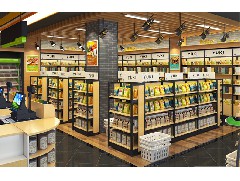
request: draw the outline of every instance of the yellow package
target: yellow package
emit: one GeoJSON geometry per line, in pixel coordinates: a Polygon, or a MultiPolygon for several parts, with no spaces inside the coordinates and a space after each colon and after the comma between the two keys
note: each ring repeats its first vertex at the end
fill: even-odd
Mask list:
{"type": "Polygon", "coordinates": [[[186,98],[186,105],[190,105],[190,97],[188,95],[186,98]]]}
{"type": "Polygon", "coordinates": [[[123,97],[129,98],[130,96],[130,88],[124,88],[123,93],[123,97]]]}
{"type": "Polygon", "coordinates": [[[186,98],[181,98],[182,104],[182,106],[186,106],[187,104],[186,98]]]}
{"type": "Polygon", "coordinates": [[[186,84],[186,92],[190,92],[190,84],[186,83],[185,86],[186,84]]]}
{"type": "Polygon", "coordinates": [[[123,113],[129,114],[130,112],[130,105],[128,104],[124,104],[123,111],[123,113]]]}
{"type": "Polygon", "coordinates": [[[88,84],[88,92],[93,92],[93,84],[88,84]]]}
{"type": "Polygon", "coordinates": [[[150,96],[154,96],[154,88],[153,87],[149,87],[150,92],[150,96]]]}
{"type": "Polygon", "coordinates": [[[161,95],[160,92],[160,87],[159,86],[155,86],[154,88],[154,92],[155,96],[160,96],[161,95]]]}
{"type": "Polygon", "coordinates": [[[164,101],[162,99],[159,101],[160,109],[161,110],[165,109],[164,108],[164,101]]]}
{"type": "Polygon", "coordinates": [[[154,101],[154,110],[156,111],[160,110],[160,105],[159,101],[154,101]]]}
{"type": "Polygon", "coordinates": [[[134,89],[133,97],[136,98],[138,98],[138,89],[134,89]]]}
{"type": "Polygon", "coordinates": [[[164,87],[162,84],[160,87],[160,95],[164,95],[165,94],[164,87]]]}
{"type": "Polygon", "coordinates": [[[138,114],[138,106],[139,105],[135,104],[133,106],[133,114],[136,115],[138,114]]]}
{"type": "Polygon", "coordinates": [[[184,93],[187,92],[186,85],[184,84],[183,83],[181,87],[182,89],[183,94],[184,93]]]}

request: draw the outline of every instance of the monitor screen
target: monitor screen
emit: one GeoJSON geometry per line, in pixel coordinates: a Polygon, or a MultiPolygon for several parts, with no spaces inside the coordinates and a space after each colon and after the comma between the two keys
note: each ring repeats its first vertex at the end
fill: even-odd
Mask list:
{"type": "Polygon", "coordinates": [[[4,88],[0,87],[0,95],[3,95],[3,89],[4,88]]]}
{"type": "Polygon", "coordinates": [[[11,106],[10,110],[15,112],[19,110],[21,103],[23,100],[24,95],[20,93],[16,93],[11,106]]]}

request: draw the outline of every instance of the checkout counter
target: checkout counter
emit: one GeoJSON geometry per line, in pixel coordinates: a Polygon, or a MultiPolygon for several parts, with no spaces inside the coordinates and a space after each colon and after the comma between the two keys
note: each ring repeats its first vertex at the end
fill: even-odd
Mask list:
{"type": "MultiPolygon", "coordinates": [[[[32,110],[36,112],[38,119],[24,121],[8,124],[0,125],[0,167],[15,167],[44,166],[51,167],[55,166],[55,131],[56,127],[60,124],[60,120],[55,117],[55,113],[54,106],[50,104],[43,104],[32,101],[32,110]]],[[[0,119],[6,117],[10,116],[12,111],[8,109],[0,109],[0,119]]]]}

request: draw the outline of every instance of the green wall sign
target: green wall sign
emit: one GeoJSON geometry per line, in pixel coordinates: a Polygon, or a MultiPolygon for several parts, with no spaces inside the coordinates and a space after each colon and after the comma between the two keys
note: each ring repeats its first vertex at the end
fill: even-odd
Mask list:
{"type": "Polygon", "coordinates": [[[8,42],[10,43],[4,44],[3,43],[2,48],[6,48],[14,46],[21,44],[26,43],[26,40],[27,38],[23,36],[22,37],[16,38],[15,39],[13,42],[8,42]]]}

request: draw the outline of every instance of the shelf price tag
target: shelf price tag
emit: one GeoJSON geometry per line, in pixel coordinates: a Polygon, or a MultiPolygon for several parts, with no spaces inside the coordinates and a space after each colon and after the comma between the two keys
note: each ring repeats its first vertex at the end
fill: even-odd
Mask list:
{"type": "Polygon", "coordinates": [[[182,52],[182,58],[204,58],[204,51],[185,51],[187,52],[182,52]]]}
{"type": "Polygon", "coordinates": [[[122,79],[122,78],[124,74],[130,75],[134,75],[137,73],[134,71],[118,71],[118,79],[122,79]]]}
{"type": "Polygon", "coordinates": [[[85,77],[85,71],[70,71],[69,73],[69,77],[85,77]]]}
{"type": "Polygon", "coordinates": [[[87,79],[91,79],[98,80],[98,73],[94,72],[85,72],[85,78],[87,79]]]}
{"type": "Polygon", "coordinates": [[[234,49],[233,50],[233,56],[240,56],[240,48],[236,48],[234,49]]]}
{"type": "Polygon", "coordinates": [[[138,75],[142,76],[140,78],[141,80],[139,81],[143,82],[158,81],[159,81],[159,73],[157,72],[139,72],[138,75]]]}
{"type": "Polygon", "coordinates": [[[47,76],[59,76],[61,73],[61,71],[47,71],[47,76]]]}
{"type": "Polygon", "coordinates": [[[152,59],[163,60],[169,59],[169,53],[156,53],[152,54],[152,59]]]}
{"type": "Polygon", "coordinates": [[[228,56],[232,56],[232,49],[217,49],[213,50],[206,50],[205,53],[205,57],[215,57],[228,56]]]}
{"type": "Polygon", "coordinates": [[[188,72],[188,79],[215,79],[215,72],[188,72]]]}
{"type": "Polygon", "coordinates": [[[151,58],[151,54],[142,54],[140,55],[136,55],[136,60],[150,60],[151,58]]]}
{"type": "Polygon", "coordinates": [[[135,60],[136,58],[136,56],[134,55],[124,55],[123,58],[123,60],[135,60]]]}
{"type": "Polygon", "coordinates": [[[45,71],[40,71],[40,76],[47,76],[47,72],[45,71]]]}
{"type": "Polygon", "coordinates": [[[183,73],[165,73],[165,80],[182,80],[183,78],[183,73]]]}

